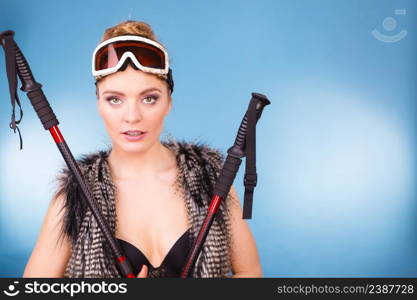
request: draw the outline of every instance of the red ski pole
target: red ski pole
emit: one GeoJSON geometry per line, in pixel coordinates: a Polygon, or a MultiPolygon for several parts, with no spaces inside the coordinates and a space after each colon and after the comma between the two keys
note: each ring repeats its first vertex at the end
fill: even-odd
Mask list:
{"type": "Polygon", "coordinates": [[[70,170],[72,171],[85,199],[106,239],[109,243],[112,250],[116,258],[116,264],[122,276],[130,278],[136,277],[132,270],[131,266],[119,245],[113,236],[98,207],[89,186],[86,184],[78,165],[58,127],[59,123],[42,90],[42,85],[36,82],[28,64],[24,56],[13,38],[14,32],[10,30],[0,33],[0,41],[5,51],[6,64],[9,87],[13,109],[12,117],[11,128],[15,130],[20,120],[16,122],[14,118],[14,113],[15,101],[21,106],[16,92],[17,86],[17,80],[16,75],[18,75],[22,83],[21,90],[25,91],[43,125],[45,130],[49,130],[57,146],[70,170]]]}
{"type": "Polygon", "coordinates": [[[242,157],[246,156],[245,193],[243,213],[243,218],[247,219],[251,217],[252,202],[253,190],[256,185],[255,148],[255,142],[256,124],[260,117],[265,106],[271,104],[266,96],[258,93],[252,93],[252,97],[247,111],[240,125],[234,145],[228,149],[228,154],[219,176],[218,176],[209,208],[200,230],[189,253],[181,274],[181,278],[187,278],[191,274],[216,215],[222,201],[227,197],[240,165],[242,157]]]}

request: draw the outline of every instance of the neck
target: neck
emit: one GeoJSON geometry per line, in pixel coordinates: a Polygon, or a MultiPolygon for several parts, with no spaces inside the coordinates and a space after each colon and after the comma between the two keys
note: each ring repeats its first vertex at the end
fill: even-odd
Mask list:
{"type": "Polygon", "coordinates": [[[135,178],[160,173],[166,171],[171,168],[176,164],[175,154],[171,150],[166,147],[159,141],[146,151],[139,153],[126,152],[121,149],[116,147],[112,147],[108,159],[109,164],[113,174],[112,176],[114,180],[135,178]]]}

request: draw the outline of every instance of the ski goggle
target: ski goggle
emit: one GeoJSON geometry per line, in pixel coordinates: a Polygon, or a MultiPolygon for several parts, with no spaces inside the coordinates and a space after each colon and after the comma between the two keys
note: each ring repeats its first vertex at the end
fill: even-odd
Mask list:
{"type": "Polygon", "coordinates": [[[92,56],[92,73],[96,78],[116,72],[123,65],[127,58],[130,58],[131,60],[137,68],[145,72],[161,75],[167,80],[172,93],[173,88],[172,73],[169,67],[169,60],[168,53],[162,45],[150,39],[141,36],[129,35],[124,35],[108,39],[98,45],[95,49],[92,56]]]}

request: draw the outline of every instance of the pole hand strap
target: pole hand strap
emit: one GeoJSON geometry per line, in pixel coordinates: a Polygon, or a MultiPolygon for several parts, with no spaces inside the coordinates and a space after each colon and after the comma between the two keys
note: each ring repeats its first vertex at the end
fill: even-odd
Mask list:
{"type": "Polygon", "coordinates": [[[247,129],[245,145],[246,159],[246,163],[244,180],[245,192],[244,196],[243,215],[243,219],[252,219],[252,211],[253,197],[254,189],[257,183],[256,162],[256,123],[257,115],[256,108],[257,102],[252,100],[248,109],[247,120],[247,129]]]}
{"type": "Polygon", "coordinates": [[[16,54],[15,50],[13,37],[9,35],[3,35],[5,36],[0,36],[2,45],[5,51],[5,58],[6,62],[7,76],[9,84],[9,89],[12,108],[11,121],[9,126],[16,134],[16,129],[18,130],[20,142],[20,150],[22,150],[23,144],[22,138],[20,130],[17,125],[20,123],[23,116],[23,112],[20,101],[18,97],[17,88],[17,77],[16,54]],[[16,102],[20,109],[20,116],[19,120],[16,120],[15,115],[15,106],[16,102]]]}

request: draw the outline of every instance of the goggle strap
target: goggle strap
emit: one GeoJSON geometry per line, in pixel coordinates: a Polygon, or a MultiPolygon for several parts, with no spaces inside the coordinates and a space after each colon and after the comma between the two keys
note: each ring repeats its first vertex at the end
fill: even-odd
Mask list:
{"type": "Polygon", "coordinates": [[[174,85],[174,83],[172,74],[172,70],[170,67],[167,75],[167,79],[166,79],[170,88],[171,94],[173,93],[174,85]]]}

